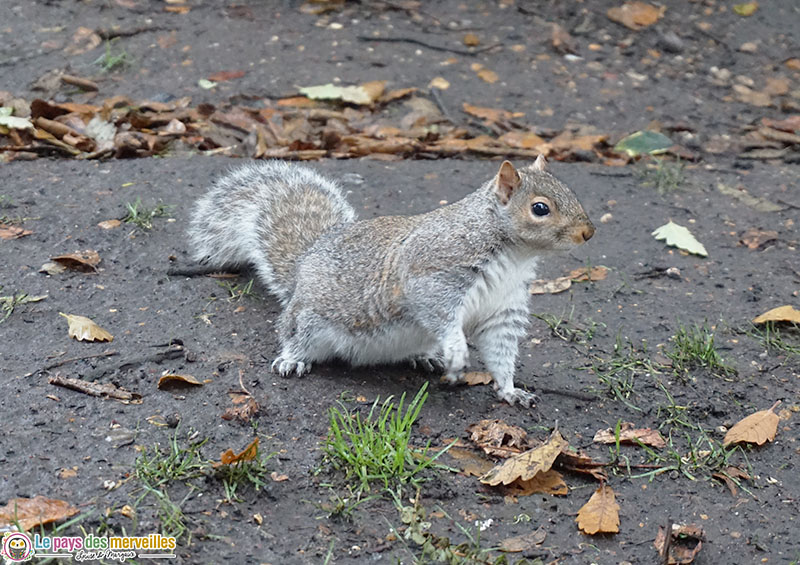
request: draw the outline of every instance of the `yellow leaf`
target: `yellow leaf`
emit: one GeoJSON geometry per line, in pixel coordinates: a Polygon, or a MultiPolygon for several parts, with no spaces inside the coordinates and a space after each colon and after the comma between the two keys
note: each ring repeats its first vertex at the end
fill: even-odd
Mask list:
{"type": "Polygon", "coordinates": [[[561,474],[553,469],[539,473],[530,480],[523,480],[519,479],[507,486],[507,493],[516,496],[527,496],[538,493],[564,496],[568,494],[569,490],[561,474]]]}
{"type": "Polygon", "coordinates": [[[768,441],[773,441],[776,434],[780,418],[773,410],[781,403],[778,400],[770,409],[759,411],[741,420],[730,429],[726,434],[723,443],[726,446],[737,443],[754,443],[758,445],[762,445],[768,441]]]}
{"type": "Polygon", "coordinates": [[[753,319],[753,323],[758,324],[769,322],[791,322],[800,324],[800,311],[795,309],[790,305],[787,305],[775,308],[753,319]]]}
{"type": "Polygon", "coordinates": [[[753,1],[745,3],[733,5],[733,9],[736,14],[744,17],[748,17],[752,15],[757,10],[758,6],[758,1],[753,1]]]}
{"type": "Polygon", "coordinates": [[[69,336],[74,338],[79,341],[113,341],[113,336],[107,331],[96,324],[90,319],[86,317],[77,315],[72,315],[59,312],[59,314],[67,319],[68,323],[68,332],[69,336]]]}
{"type": "Polygon", "coordinates": [[[546,443],[541,446],[522,453],[508,459],[502,464],[495,467],[480,479],[482,483],[494,486],[501,484],[508,485],[519,479],[525,481],[531,479],[538,473],[548,471],[552,466],[556,458],[568,444],[556,429],[546,443]]]}
{"type": "Polygon", "coordinates": [[[615,495],[612,489],[605,485],[603,485],[596,490],[589,500],[578,512],[576,519],[579,528],[585,533],[591,535],[598,533],[618,533],[619,529],[619,506],[615,500],[615,495]]]}
{"type": "Polygon", "coordinates": [[[166,374],[161,376],[157,384],[157,388],[160,389],[167,388],[174,385],[180,386],[182,384],[187,384],[197,386],[202,386],[203,384],[194,377],[189,375],[170,374],[166,374]]]}
{"type": "Polygon", "coordinates": [[[221,454],[220,462],[213,463],[213,467],[219,467],[223,465],[229,465],[243,461],[248,461],[253,460],[257,457],[258,451],[259,439],[257,436],[243,451],[237,454],[230,448],[221,454]]]}

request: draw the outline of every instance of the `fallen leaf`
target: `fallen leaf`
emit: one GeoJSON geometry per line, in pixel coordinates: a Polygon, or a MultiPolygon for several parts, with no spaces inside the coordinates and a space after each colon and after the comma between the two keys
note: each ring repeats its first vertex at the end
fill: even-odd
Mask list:
{"type": "Polygon", "coordinates": [[[587,474],[599,481],[607,481],[607,476],[605,469],[605,464],[593,460],[588,455],[575,451],[570,446],[562,451],[556,459],[556,465],[559,469],[576,473],[587,474]]]}
{"type": "Polygon", "coordinates": [[[734,12],[738,15],[745,17],[751,16],[757,9],[759,5],[757,1],[746,2],[748,3],[735,4],[733,7],[734,12]]]}
{"type": "Polygon", "coordinates": [[[661,240],[665,241],[667,245],[679,248],[690,253],[705,257],[708,255],[704,246],[699,242],[695,238],[688,229],[670,221],[668,223],[656,229],[652,233],[656,240],[661,240]]]}
{"type": "Polygon", "coordinates": [[[788,322],[800,324],[800,310],[796,310],[792,305],[786,305],[769,310],[751,321],[755,324],[759,324],[769,322],[788,322]]]}
{"type": "Polygon", "coordinates": [[[33,233],[31,230],[27,230],[20,227],[6,224],[0,223],[0,239],[8,240],[20,238],[29,235],[33,233]]]}
{"type": "Polygon", "coordinates": [[[471,386],[481,385],[485,385],[491,383],[493,379],[490,373],[486,372],[476,372],[474,371],[465,373],[464,378],[465,383],[471,386]]]}
{"type": "Polygon", "coordinates": [[[447,90],[451,84],[447,80],[442,77],[435,77],[430,81],[429,86],[431,88],[435,88],[441,90],[447,90]]]}
{"type": "Polygon", "coordinates": [[[762,247],[768,243],[776,241],[778,238],[778,232],[773,230],[762,231],[752,228],[749,229],[741,236],[740,243],[744,245],[749,249],[756,250],[762,247]]]}
{"type": "Polygon", "coordinates": [[[476,34],[472,33],[468,33],[464,35],[463,40],[464,45],[472,47],[480,45],[480,39],[476,34]]]}
{"type": "Polygon", "coordinates": [[[734,479],[743,479],[748,480],[751,478],[749,474],[737,467],[732,466],[728,466],[721,472],[712,473],[712,477],[723,482],[729,490],[732,496],[736,497],[738,493],[738,488],[734,479]]]}
{"type": "Polygon", "coordinates": [[[243,70],[237,70],[235,71],[220,71],[212,74],[207,77],[209,81],[217,82],[221,82],[226,81],[237,79],[243,77],[247,72],[243,70]]]}
{"type": "Polygon", "coordinates": [[[378,95],[373,97],[375,90],[371,91],[363,86],[337,86],[331,83],[323,85],[299,88],[299,92],[309,98],[315,100],[339,100],[359,105],[367,105],[371,104],[379,97],[382,90],[378,95]]]}
{"type": "Polygon", "coordinates": [[[556,429],[545,444],[538,447],[514,456],[508,459],[500,465],[495,467],[480,479],[482,483],[494,486],[501,484],[507,485],[519,479],[528,480],[534,477],[537,473],[549,470],[558,455],[568,444],[556,429]]]}
{"type": "Polygon", "coordinates": [[[623,152],[632,157],[635,157],[648,154],[653,155],[664,153],[675,144],[670,138],[658,132],[647,130],[642,131],[638,131],[620,140],[614,147],[614,151],[623,152]]]}
{"type": "Polygon", "coordinates": [[[505,552],[521,552],[528,551],[542,544],[546,537],[546,532],[541,526],[534,531],[523,535],[505,539],[499,544],[499,550],[505,552]]]}
{"type": "Polygon", "coordinates": [[[491,470],[494,466],[493,462],[483,457],[474,451],[452,447],[447,451],[447,455],[458,462],[460,467],[465,475],[479,477],[484,475],[491,470]]]}
{"type": "Polygon", "coordinates": [[[664,560],[664,550],[666,543],[666,532],[663,526],[659,526],[658,532],[654,541],[654,546],[659,553],[661,563],[669,563],[670,565],[691,564],[702,547],[702,542],[704,539],[704,534],[703,529],[695,525],[688,525],[672,524],[671,527],[668,559],[664,560]]]}
{"type": "Polygon", "coordinates": [[[85,251],[51,257],[51,260],[69,269],[82,272],[97,272],[96,267],[99,263],[101,259],[96,250],[87,250],[85,251]]]}
{"type": "Polygon", "coordinates": [[[775,437],[780,418],[773,410],[781,403],[778,400],[770,409],[759,411],[746,417],[738,422],[727,432],[723,441],[723,445],[726,446],[738,443],[753,443],[758,445],[762,445],[768,441],[773,441],[775,437]]]}
{"type": "Polygon", "coordinates": [[[77,476],[77,472],[75,469],[65,468],[61,468],[57,473],[58,478],[62,479],[66,479],[73,478],[77,476]]]}
{"type": "MultiPolygon", "coordinates": [[[[510,147],[522,149],[534,149],[546,143],[543,138],[531,132],[509,131],[499,137],[498,141],[507,145],[510,147]]],[[[522,113],[515,113],[514,116],[515,116],[522,113]]]]}
{"type": "Polygon", "coordinates": [[[504,122],[516,118],[524,117],[524,113],[507,111],[507,110],[476,106],[465,102],[462,106],[463,110],[468,114],[491,122],[504,122]]]}
{"type": "Polygon", "coordinates": [[[772,98],[768,93],[760,91],[756,91],[742,84],[734,84],[732,87],[738,100],[745,103],[758,107],[767,107],[772,105],[772,98]]]}
{"type": "Polygon", "coordinates": [[[65,519],[78,513],[78,509],[65,501],[47,498],[38,494],[33,498],[19,498],[9,499],[5,507],[0,507],[0,531],[11,531],[12,528],[16,529],[16,523],[24,531],[28,531],[38,526],[65,519]]]}
{"type": "Polygon", "coordinates": [[[488,454],[505,458],[519,453],[528,449],[527,434],[522,428],[508,424],[502,420],[490,420],[486,419],[471,425],[466,429],[470,434],[470,439],[488,454]]]}
{"type": "Polygon", "coordinates": [[[189,375],[183,375],[168,373],[159,378],[157,385],[157,389],[162,389],[174,388],[182,385],[203,386],[203,383],[199,381],[194,377],[189,375]]]}
{"type": "Polygon", "coordinates": [[[213,81],[203,78],[204,79],[199,79],[197,84],[201,88],[208,90],[215,88],[217,85],[217,83],[213,81]]]}
{"type": "Polygon", "coordinates": [[[661,18],[666,10],[666,6],[657,7],[640,1],[635,1],[626,3],[619,7],[613,7],[607,10],[607,17],[614,22],[619,23],[635,31],[637,31],[653,24],[661,18]]]}
{"type": "Polygon", "coordinates": [[[782,211],[784,207],[760,197],[753,196],[747,192],[747,190],[741,187],[734,187],[718,182],[717,187],[718,191],[725,195],[730,196],[741,202],[747,206],[762,212],[773,212],[782,211]]]}
{"type": "Polygon", "coordinates": [[[12,116],[11,113],[13,109],[9,107],[0,107],[0,125],[7,128],[19,130],[34,129],[34,125],[28,118],[12,116]]]}
{"type": "Polygon", "coordinates": [[[78,27],[72,37],[71,44],[64,50],[71,55],[79,55],[94,49],[102,43],[101,37],[92,29],[84,27],[78,27]]]}
{"type": "Polygon", "coordinates": [[[586,534],[593,535],[597,533],[619,533],[619,506],[615,500],[615,495],[611,487],[604,484],[597,489],[586,504],[579,510],[576,519],[579,528],[586,534]]]}
{"type": "Polygon", "coordinates": [[[121,226],[122,222],[118,219],[111,219],[102,221],[97,224],[101,229],[107,230],[114,229],[121,226]]]}
{"type": "Polygon", "coordinates": [[[283,482],[288,480],[289,479],[288,475],[284,474],[279,474],[275,471],[274,471],[270,473],[270,476],[274,482],[283,482]]]}
{"type": "Polygon", "coordinates": [[[79,341],[113,341],[113,336],[108,332],[96,324],[90,319],[86,317],[78,315],[72,315],[59,312],[59,314],[67,319],[68,323],[68,332],[69,336],[74,338],[79,341]]]}
{"type": "Polygon", "coordinates": [[[221,454],[220,461],[212,463],[214,467],[219,467],[225,465],[229,465],[243,461],[250,461],[255,460],[258,454],[259,438],[257,437],[243,450],[237,454],[230,448],[221,454]]]}
{"type": "MultiPolygon", "coordinates": [[[[659,431],[648,428],[635,428],[633,423],[629,422],[625,422],[621,424],[619,432],[619,442],[624,443],[638,445],[637,440],[646,445],[660,449],[665,447],[666,443],[659,431]]],[[[593,441],[598,443],[611,444],[616,444],[616,432],[614,428],[606,428],[608,429],[598,431],[594,436],[593,441]]]]}
{"type": "Polygon", "coordinates": [[[499,80],[497,73],[491,70],[484,68],[477,71],[477,76],[487,83],[492,84],[499,80]]]}
{"type": "Polygon", "coordinates": [[[535,280],[531,282],[529,289],[530,294],[556,294],[568,290],[572,284],[572,279],[568,275],[549,280],[535,280]]]}
{"type": "Polygon", "coordinates": [[[506,486],[506,493],[515,496],[529,496],[535,494],[543,494],[561,496],[565,496],[569,493],[569,489],[562,476],[558,471],[551,469],[550,470],[538,473],[532,478],[528,480],[518,479],[506,486]]]}
{"type": "Polygon", "coordinates": [[[221,417],[225,420],[238,420],[244,423],[248,423],[258,412],[260,407],[256,401],[249,393],[243,392],[233,392],[228,394],[231,398],[234,406],[227,408],[221,417]]]}
{"type": "Polygon", "coordinates": [[[600,265],[589,268],[590,267],[583,267],[570,271],[569,276],[573,282],[594,282],[606,279],[608,272],[608,268],[604,266],[600,265]]]}

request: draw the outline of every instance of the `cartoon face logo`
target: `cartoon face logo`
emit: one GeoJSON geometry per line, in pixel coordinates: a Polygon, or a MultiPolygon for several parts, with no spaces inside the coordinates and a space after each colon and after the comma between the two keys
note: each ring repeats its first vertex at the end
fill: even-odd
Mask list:
{"type": "Polygon", "coordinates": [[[7,532],[4,536],[2,546],[0,550],[0,555],[5,557],[12,562],[23,562],[33,558],[33,545],[30,538],[26,534],[15,532],[7,532]]]}

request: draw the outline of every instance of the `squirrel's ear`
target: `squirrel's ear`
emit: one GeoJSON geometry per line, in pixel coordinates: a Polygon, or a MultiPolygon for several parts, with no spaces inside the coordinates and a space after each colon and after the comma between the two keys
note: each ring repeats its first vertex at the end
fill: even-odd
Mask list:
{"type": "Polygon", "coordinates": [[[547,167],[547,163],[544,155],[540,153],[534,163],[529,167],[536,171],[542,172],[546,171],[547,167]]]}
{"type": "Polygon", "coordinates": [[[510,199],[513,192],[520,184],[521,180],[519,175],[512,164],[508,161],[504,161],[501,166],[499,171],[495,179],[495,191],[502,204],[507,204],[510,199]]]}

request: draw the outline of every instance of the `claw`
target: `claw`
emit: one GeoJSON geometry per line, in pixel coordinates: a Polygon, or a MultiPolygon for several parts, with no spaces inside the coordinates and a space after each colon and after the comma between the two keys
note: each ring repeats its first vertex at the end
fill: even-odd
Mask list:
{"type": "Polygon", "coordinates": [[[311,370],[311,363],[307,363],[300,361],[288,360],[280,356],[274,360],[271,366],[271,371],[279,374],[282,376],[288,376],[293,372],[297,374],[297,376],[301,376],[311,370]]]}
{"type": "Polygon", "coordinates": [[[533,393],[517,388],[514,388],[509,391],[498,390],[497,392],[498,398],[509,403],[511,405],[518,404],[523,407],[531,408],[536,406],[536,404],[539,400],[538,396],[533,393]]]}

